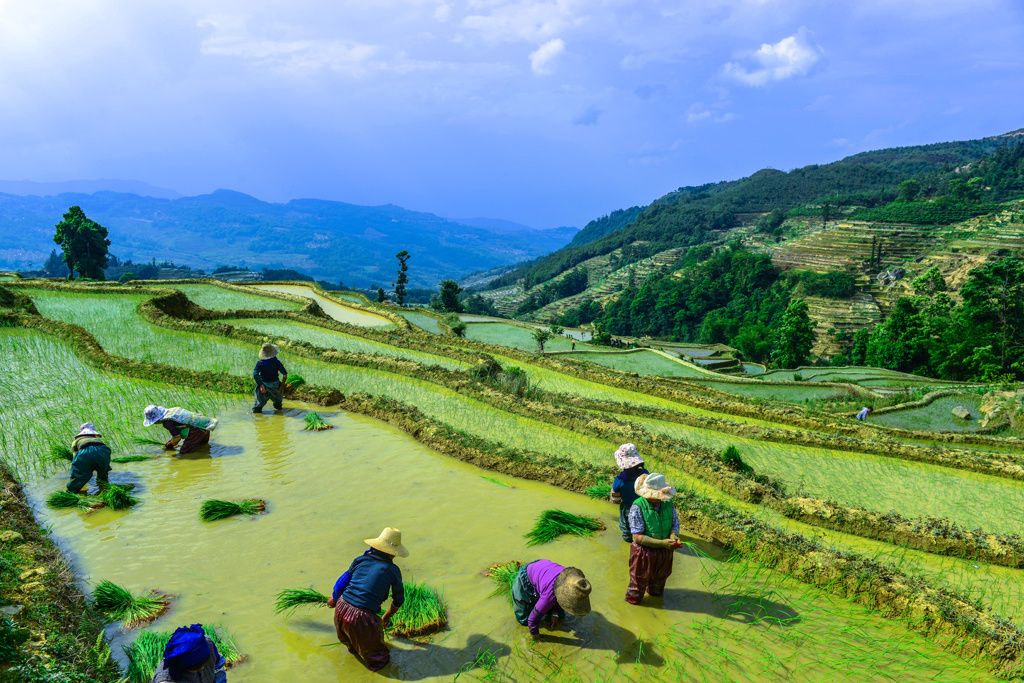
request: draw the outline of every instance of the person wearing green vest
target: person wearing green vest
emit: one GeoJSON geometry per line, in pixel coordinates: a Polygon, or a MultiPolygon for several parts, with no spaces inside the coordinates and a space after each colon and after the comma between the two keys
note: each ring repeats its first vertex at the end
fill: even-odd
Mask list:
{"type": "Polygon", "coordinates": [[[678,515],[671,501],[677,491],[666,483],[664,475],[656,473],[640,475],[634,485],[637,498],[629,510],[629,525],[632,536],[629,564],[629,585],[624,599],[631,604],[640,604],[646,592],[655,597],[663,595],[667,578],[671,575],[674,553],[682,544],[678,537],[680,525],[678,515]]]}

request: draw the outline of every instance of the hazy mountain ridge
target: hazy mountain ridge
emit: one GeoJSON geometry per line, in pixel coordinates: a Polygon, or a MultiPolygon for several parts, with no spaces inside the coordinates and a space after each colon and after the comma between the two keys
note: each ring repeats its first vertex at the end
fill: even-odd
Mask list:
{"type": "Polygon", "coordinates": [[[431,287],[446,277],[458,278],[472,273],[537,257],[566,245],[575,233],[574,229],[535,230],[496,230],[462,224],[429,213],[412,211],[394,205],[364,206],[319,199],[297,199],[281,204],[265,202],[240,192],[220,189],[210,194],[169,199],[105,191],[90,194],[66,193],[46,196],[0,194],[0,268],[38,268],[53,247],[53,228],[70,205],[77,205],[110,230],[111,253],[136,262],[167,259],[207,270],[222,264],[294,268],[318,278],[359,287],[390,284],[394,276],[396,251],[410,250],[410,286],[431,287]]]}

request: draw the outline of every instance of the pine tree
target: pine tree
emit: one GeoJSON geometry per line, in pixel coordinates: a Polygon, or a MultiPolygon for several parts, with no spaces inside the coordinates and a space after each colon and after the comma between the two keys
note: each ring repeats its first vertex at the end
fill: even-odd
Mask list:
{"type": "Polygon", "coordinates": [[[406,294],[408,278],[408,269],[407,262],[410,257],[409,251],[403,250],[396,254],[399,264],[398,274],[394,285],[395,299],[399,306],[403,306],[406,294]]]}

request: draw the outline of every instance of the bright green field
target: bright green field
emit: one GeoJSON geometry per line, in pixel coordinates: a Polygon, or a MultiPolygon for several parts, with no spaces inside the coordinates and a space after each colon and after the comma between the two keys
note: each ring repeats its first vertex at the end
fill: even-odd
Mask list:
{"type": "MultiPolygon", "coordinates": [[[[467,323],[466,338],[486,343],[515,348],[536,353],[537,345],[533,338],[533,330],[528,328],[506,323],[472,323],[467,323]]],[[[572,349],[572,339],[559,335],[548,340],[545,345],[545,351],[568,351],[572,349]]],[[[583,348],[591,346],[577,341],[576,348],[583,348]]]]}
{"type": "Polygon", "coordinates": [[[768,382],[737,382],[697,380],[702,385],[720,391],[738,396],[756,399],[782,401],[796,403],[830,398],[842,391],[834,387],[823,386],[781,385],[768,382]]]}
{"type": "Polygon", "coordinates": [[[655,352],[647,350],[629,352],[600,352],[594,351],[570,353],[559,356],[594,363],[617,370],[644,375],[690,378],[695,377],[706,378],[709,374],[691,366],[665,357],[655,352]]]}
{"type": "Polygon", "coordinates": [[[199,284],[174,284],[167,287],[182,291],[191,300],[198,305],[211,310],[221,311],[228,310],[298,310],[303,307],[301,303],[288,301],[280,299],[226,289],[215,285],[199,284]]]}
{"type": "Polygon", "coordinates": [[[442,332],[438,320],[432,316],[425,314],[404,311],[399,313],[404,318],[413,325],[434,334],[441,334],[442,332]]]}
{"type": "Polygon", "coordinates": [[[870,416],[869,421],[886,426],[918,430],[971,432],[980,430],[980,423],[978,417],[981,400],[980,396],[968,394],[959,396],[941,397],[922,407],[896,411],[870,416]],[[970,409],[974,419],[963,420],[953,416],[950,411],[960,404],[970,409]]]}
{"type": "Polygon", "coordinates": [[[387,356],[412,360],[425,365],[436,365],[452,369],[464,369],[466,364],[446,357],[403,348],[327,329],[293,321],[269,318],[265,319],[227,319],[222,321],[235,326],[253,329],[275,339],[285,338],[307,342],[316,346],[357,353],[363,353],[387,356]]]}
{"type": "Polygon", "coordinates": [[[945,517],[970,528],[980,527],[997,533],[1016,533],[1020,531],[1020,510],[1024,508],[1024,482],[879,456],[755,440],[648,418],[621,416],[654,432],[680,438],[720,452],[730,445],[736,445],[744,459],[756,471],[782,480],[791,494],[805,492],[810,495],[881,512],[897,511],[908,517],[945,517]]]}
{"type": "MultiPolygon", "coordinates": [[[[540,422],[504,412],[435,384],[395,374],[293,357],[281,357],[289,369],[300,374],[311,384],[334,387],[346,393],[357,392],[389,397],[417,407],[430,416],[479,437],[522,449],[598,462],[606,462],[615,445],[540,422]]],[[[26,290],[44,316],[67,321],[81,326],[91,332],[109,353],[144,361],[186,366],[196,370],[219,371],[250,378],[257,356],[257,349],[237,341],[200,334],[191,334],[157,327],[140,318],[136,309],[143,296],[71,294],[38,290],[26,290]],[[125,329],[131,329],[133,334],[123,334],[125,329]]]]}

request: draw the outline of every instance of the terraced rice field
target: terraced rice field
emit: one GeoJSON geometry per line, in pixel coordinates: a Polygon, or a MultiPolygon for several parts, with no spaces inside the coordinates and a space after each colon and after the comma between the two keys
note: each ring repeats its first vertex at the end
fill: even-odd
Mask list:
{"type": "MultiPolygon", "coordinates": [[[[469,322],[467,326],[465,337],[469,339],[486,343],[510,347],[532,352],[537,351],[537,345],[531,328],[506,323],[488,322],[469,322]]],[[[572,351],[573,340],[563,336],[557,336],[551,338],[545,345],[545,351],[572,351]]],[[[576,342],[576,348],[590,346],[582,342],[576,342]]]]}
{"type": "Polygon", "coordinates": [[[310,286],[296,285],[269,285],[248,285],[255,290],[263,290],[287,294],[298,297],[311,299],[317,302],[325,313],[339,322],[360,326],[386,328],[394,327],[395,324],[386,318],[364,309],[346,305],[321,294],[310,286]]]}
{"type": "Polygon", "coordinates": [[[629,352],[603,352],[593,351],[569,353],[565,357],[591,362],[624,372],[665,377],[697,378],[707,378],[707,373],[686,363],[677,361],[650,350],[641,350],[629,352]]]}
{"type": "Polygon", "coordinates": [[[905,429],[921,429],[933,431],[946,431],[969,432],[978,431],[981,427],[979,419],[979,407],[982,399],[976,395],[959,395],[938,398],[926,406],[901,410],[870,416],[869,420],[874,423],[905,429]],[[958,406],[968,407],[973,419],[965,420],[953,416],[951,411],[958,406]]]}
{"type": "Polygon", "coordinates": [[[210,284],[172,284],[165,287],[181,291],[193,302],[207,309],[217,311],[242,310],[298,310],[302,307],[302,303],[266,296],[262,296],[256,292],[250,293],[234,289],[230,289],[210,284]]]}
{"type": "MultiPolygon", "coordinates": [[[[957,654],[959,640],[918,635],[911,619],[883,619],[879,613],[747,560],[725,561],[722,549],[684,532],[694,545],[678,554],[665,598],[637,609],[623,602],[627,548],[618,537],[616,507],[540,483],[482,470],[438,454],[382,421],[315,407],[337,429],[318,433],[301,430],[306,405],[290,402],[284,415],[249,415],[248,398],[112,375],[78,359],[66,343],[35,331],[0,328],[0,348],[11,369],[0,381],[6,396],[20,396],[6,430],[0,430],[0,457],[23,477],[36,504],[66,480],[44,447],[89,418],[100,421],[117,451],[147,450],[131,440],[142,431],[138,414],[146,403],[180,404],[222,417],[209,458],[158,458],[117,468],[114,481],[135,483],[142,504],[130,513],[37,510],[62,545],[74,552],[82,581],[119,580],[135,592],[156,587],[178,595],[171,614],[158,624],[209,619],[211,608],[251,657],[230,674],[232,681],[279,680],[300,669],[310,681],[358,680],[365,672],[335,644],[329,612],[313,610],[288,620],[269,616],[274,594],[283,587],[311,585],[325,591],[361,547],[359,541],[387,523],[402,528],[413,554],[399,562],[408,579],[439,586],[450,603],[449,631],[415,642],[395,641],[393,677],[420,680],[779,680],[991,680],[992,660],[957,654]],[[503,599],[487,597],[493,586],[479,574],[489,563],[535,557],[522,536],[546,506],[595,515],[609,528],[593,537],[558,540],[542,554],[583,568],[594,583],[594,613],[529,645],[503,599]],[[194,511],[205,498],[236,499],[265,496],[269,512],[257,518],[203,525],[194,511]],[[403,496],[387,498],[344,493],[387,472],[401,472],[403,496]],[[451,535],[452,518],[485,543],[463,544],[451,535]]],[[[644,428],[720,451],[733,444],[757,473],[779,478],[791,492],[911,517],[934,516],[997,533],[1018,533],[1024,482],[874,455],[771,442],[738,436],[728,424],[706,429],[646,417],[618,416],[644,428]]],[[[493,462],[520,469],[533,453],[551,458],[550,483],[570,482],[579,467],[611,468],[616,443],[598,436],[583,419],[576,430],[557,425],[553,414],[529,408],[525,416],[487,392],[464,395],[444,385],[442,370],[415,376],[284,354],[282,360],[311,384],[398,401],[481,445],[493,462]]],[[[703,479],[647,455],[648,467],[663,469],[680,490],[699,494],[748,520],[803,537],[863,558],[983,603],[993,613],[1024,625],[1024,571],[963,558],[939,556],[787,519],[771,508],[738,500],[703,479]]],[[[148,294],[87,293],[24,288],[44,316],[85,327],[108,353],[132,359],[248,378],[256,358],[255,346],[211,333],[186,333],[150,324],[137,310],[148,294]]],[[[559,408],[569,395],[796,431],[805,427],[697,408],[603,383],[596,367],[591,381],[516,357],[493,354],[502,365],[522,367],[545,395],[521,404],[559,408]]],[[[404,348],[400,330],[388,342],[267,316],[228,321],[270,337],[464,371],[466,366],[442,353],[451,339],[404,348]]],[[[763,401],[799,401],[833,387],[748,382],[692,382],[763,401]]],[[[514,328],[504,345],[515,347],[527,329],[499,323],[472,323],[493,336],[514,328]]],[[[644,350],[630,362],[661,364],[644,350]]],[[[648,372],[644,381],[657,386],[658,373],[648,372]]],[[[115,646],[134,636],[115,633],[115,646]]],[[[686,510],[701,519],[703,507],[686,510]]]]}
{"type": "Polygon", "coordinates": [[[441,328],[437,319],[430,315],[411,312],[403,311],[399,314],[413,325],[433,334],[442,334],[441,328]]]}

